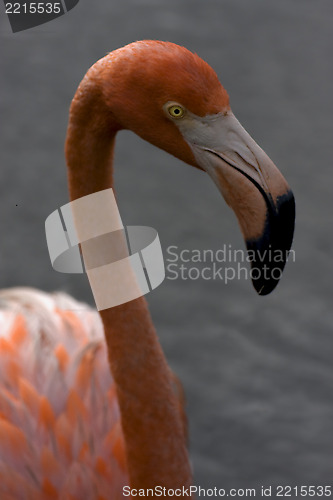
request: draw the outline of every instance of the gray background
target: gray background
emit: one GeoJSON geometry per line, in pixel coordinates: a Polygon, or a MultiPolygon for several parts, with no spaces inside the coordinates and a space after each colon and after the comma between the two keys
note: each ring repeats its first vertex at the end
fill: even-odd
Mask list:
{"type": "MultiPolygon", "coordinates": [[[[257,297],[249,280],[236,280],[227,285],[220,281],[167,281],[148,297],[150,308],[169,362],[184,383],[188,401],[192,455],[196,483],[208,487],[258,487],[262,485],[331,484],[333,463],[332,272],[332,245],[330,216],[332,212],[332,42],[333,0],[211,0],[204,2],[199,0],[83,1],[66,15],[38,28],[13,35],[1,3],[1,95],[1,212],[0,274],[2,286],[28,285],[46,290],[63,289],[80,299],[91,300],[85,277],[57,274],[50,268],[44,234],[44,220],[54,210],[68,201],[63,150],[69,104],[79,82],[90,65],[111,50],[137,39],[151,38],[173,41],[195,51],[212,65],[230,94],[233,111],[244,126],[274,160],[293,188],[297,202],[297,224],[294,245],[297,262],[289,264],[277,289],[268,297],[257,297]]],[[[234,217],[207,176],[143,142],[128,131],[119,135],[116,150],[116,188],[124,223],[152,226],[158,230],[164,250],[170,245],[191,249],[218,248],[224,244],[243,249],[243,243],[234,217]]]]}

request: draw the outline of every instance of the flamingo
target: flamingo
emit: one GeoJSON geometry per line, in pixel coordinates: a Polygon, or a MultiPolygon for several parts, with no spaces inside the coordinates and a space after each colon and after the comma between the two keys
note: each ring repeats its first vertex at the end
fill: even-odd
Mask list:
{"type": "MultiPolygon", "coordinates": [[[[0,292],[0,500],[28,499],[105,500],[124,498],[123,492],[135,495],[142,489],[161,487],[177,490],[185,497],[192,483],[192,470],[187,449],[186,420],[181,389],[164,356],[144,297],[98,312],[88,307],[80,308],[80,303],[63,293],[48,294],[27,288],[14,288],[0,292]],[[126,485],[132,490],[123,490],[126,485]]],[[[138,41],[109,53],[90,68],[80,84],[71,105],[66,142],[69,190],[71,201],[113,187],[112,161],[116,134],[121,129],[131,130],[145,140],[209,174],[236,215],[248,249],[253,252],[252,266],[262,271],[265,265],[269,272],[273,265],[268,257],[259,257],[267,249],[284,252],[286,258],[274,264],[282,272],[292,242],[294,225],[294,198],[286,181],[270,159],[242,127],[231,111],[228,95],[213,69],[197,55],[174,43],[157,41],[138,41]]],[[[254,287],[261,296],[270,293],[276,286],[280,276],[272,275],[267,273],[253,280],[254,287]]]]}

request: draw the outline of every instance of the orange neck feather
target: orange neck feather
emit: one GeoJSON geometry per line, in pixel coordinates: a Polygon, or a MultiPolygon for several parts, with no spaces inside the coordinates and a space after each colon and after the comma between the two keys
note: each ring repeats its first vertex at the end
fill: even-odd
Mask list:
{"type": "MultiPolygon", "coordinates": [[[[142,297],[133,301],[101,312],[111,369],[116,385],[125,442],[127,463],[131,488],[152,488],[157,485],[173,488],[189,487],[192,480],[185,435],[179,403],[173,388],[172,375],[164,356],[151,319],[145,299],[142,297]]],[[[72,200],[113,186],[112,164],[115,136],[120,127],[105,104],[96,76],[91,69],[80,86],[72,103],[66,145],[70,196],[72,200]]]]}

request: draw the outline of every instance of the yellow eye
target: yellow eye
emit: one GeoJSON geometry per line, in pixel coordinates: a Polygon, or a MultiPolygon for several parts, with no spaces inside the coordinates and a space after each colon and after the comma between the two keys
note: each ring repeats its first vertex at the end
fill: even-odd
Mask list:
{"type": "Polygon", "coordinates": [[[180,105],[171,105],[167,110],[171,117],[176,118],[180,118],[184,115],[185,111],[180,105]]]}

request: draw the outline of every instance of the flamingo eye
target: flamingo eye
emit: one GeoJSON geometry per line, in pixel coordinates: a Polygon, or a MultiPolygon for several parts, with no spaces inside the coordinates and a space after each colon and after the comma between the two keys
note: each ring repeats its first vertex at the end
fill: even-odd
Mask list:
{"type": "Polygon", "coordinates": [[[169,114],[172,118],[182,118],[185,112],[184,108],[182,106],[178,105],[172,105],[168,107],[167,110],[169,114]]]}

